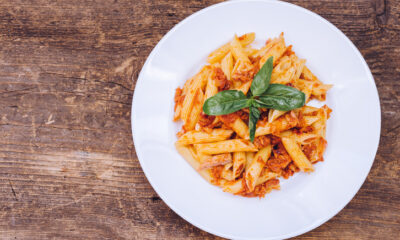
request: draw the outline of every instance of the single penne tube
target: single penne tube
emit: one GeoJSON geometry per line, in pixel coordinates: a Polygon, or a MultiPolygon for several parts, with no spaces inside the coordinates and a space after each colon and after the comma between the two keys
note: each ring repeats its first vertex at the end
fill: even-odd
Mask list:
{"type": "Polygon", "coordinates": [[[278,64],[274,67],[271,76],[271,83],[287,84],[288,83],[294,78],[296,71],[295,67],[292,66],[292,60],[289,56],[285,56],[280,59],[280,60],[278,64]]]}
{"type": "Polygon", "coordinates": [[[253,58],[255,58],[264,56],[272,46],[274,46],[279,40],[280,42],[280,38],[278,37],[279,38],[269,39],[266,44],[255,53],[250,56],[253,58]]]}
{"type": "Polygon", "coordinates": [[[230,49],[230,43],[229,43],[224,44],[224,45],[217,49],[208,56],[207,61],[207,62],[211,64],[215,63],[220,62],[229,51],[230,49]]]}
{"type": "Polygon", "coordinates": [[[319,119],[319,120],[313,123],[312,126],[314,128],[314,132],[318,135],[324,138],[325,139],[326,139],[325,128],[326,121],[325,123],[324,119],[319,119]]]}
{"type": "Polygon", "coordinates": [[[208,66],[203,67],[201,76],[201,88],[203,91],[204,92],[206,88],[206,86],[208,82],[209,76],[211,76],[213,72],[211,66],[207,65],[208,66]]]}
{"type": "Polygon", "coordinates": [[[304,116],[301,118],[300,125],[300,126],[304,127],[312,125],[312,124],[320,119],[320,117],[318,116],[304,116]]]}
{"type": "MultiPolygon", "coordinates": [[[[199,168],[200,164],[195,158],[194,154],[193,156],[191,149],[190,151],[191,146],[187,146],[179,144],[180,143],[175,143],[175,146],[179,154],[196,170],[199,168]]],[[[212,183],[213,178],[211,173],[209,169],[204,169],[206,170],[197,171],[205,180],[211,183],[212,183]]]]}
{"type": "Polygon", "coordinates": [[[268,113],[268,122],[270,123],[274,121],[279,117],[286,113],[286,111],[281,111],[274,109],[270,109],[268,113]]]}
{"type": "Polygon", "coordinates": [[[188,88],[187,93],[185,97],[182,105],[181,114],[181,118],[185,123],[190,114],[195,98],[195,97],[199,89],[201,89],[203,75],[200,71],[194,78],[191,85],[188,88]]]}
{"type": "Polygon", "coordinates": [[[253,48],[249,46],[250,47],[243,48],[243,51],[248,57],[254,55],[258,52],[258,50],[253,48]]]}
{"type": "Polygon", "coordinates": [[[194,131],[196,130],[189,131],[184,134],[178,139],[177,143],[184,145],[194,144],[199,143],[205,143],[216,142],[228,139],[232,135],[233,131],[232,130],[220,129],[213,129],[210,133],[199,131],[194,131]]]}
{"type": "Polygon", "coordinates": [[[246,152],[246,162],[245,171],[247,171],[247,170],[250,166],[254,158],[255,154],[255,152],[246,152]]]}
{"type": "Polygon", "coordinates": [[[247,33],[238,37],[238,39],[242,46],[245,47],[250,44],[255,40],[255,33],[253,32],[249,32],[251,33],[247,33]]]}
{"type": "Polygon", "coordinates": [[[243,48],[236,35],[232,41],[231,40],[230,46],[230,50],[232,54],[236,61],[240,59],[241,60],[245,62],[250,62],[249,58],[247,56],[243,50],[243,48]]]}
{"type": "Polygon", "coordinates": [[[250,151],[256,152],[258,150],[250,141],[242,139],[233,139],[231,140],[227,140],[211,143],[194,144],[194,146],[198,152],[205,154],[214,154],[229,153],[233,152],[250,151]]]}
{"type": "Polygon", "coordinates": [[[236,194],[244,191],[245,189],[243,178],[242,178],[235,181],[230,182],[226,182],[223,186],[223,191],[226,192],[234,194],[236,194]]]}
{"type": "Polygon", "coordinates": [[[298,142],[300,144],[306,144],[313,141],[318,138],[318,136],[317,134],[309,133],[303,133],[301,134],[296,134],[292,135],[295,137],[297,143],[298,142]]]}
{"type": "Polygon", "coordinates": [[[289,130],[282,132],[280,134],[281,139],[282,138],[291,138],[295,139],[296,142],[300,144],[306,144],[314,140],[319,137],[317,134],[313,133],[294,133],[293,131],[289,130]]]}
{"type": "Polygon", "coordinates": [[[189,90],[190,86],[192,85],[194,80],[196,79],[194,78],[198,75],[196,75],[192,77],[186,81],[182,89],[182,95],[186,95],[189,90]]]}
{"type": "Polygon", "coordinates": [[[174,110],[174,114],[173,121],[178,121],[180,117],[181,114],[182,104],[180,104],[178,103],[175,108],[174,110]]]}
{"type": "Polygon", "coordinates": [[[232,163],[232,157],[230,153],[225,153],[223,154],[218,154],[211,156],[207,156],[203,157],[202,161],[198,169],[201,170],[214,167],[217,166],[224,165],[230,163],[232,163]]]}
{"type": "Polygon", "coordinates": [[[267,181],[274,178],[278,177],[278,174],[277,173],[265,171],[263,174],[262,172],[256,182],[256,186],[262,184],[267,181]]]}
{"type": "Polygon", "coordinates": [[[239,136],[242,138],[247,139],[249,139],[249,130],[247,125],[243,120],[238,117],[230,126],[237,134],[239,136]]]}
{"type": "Polygon", "coordinates": [[[246,165],[246,153],[244,152],[234,152],[233,155],[233,177],[235,178],[239,177],[243,170],[245,169],[246,165]]]}
{"type": "Polygon", "coordinates": [[[308,172],[313,171],[314,169],[311,163],[302,151],[299,145],[296,141],[295,139],[291,138],[284,137],[281,139],[284,146],[289,155],[292,159],[296,165],[301,171],[308,172]]]}
{"type": "Polygon", "coordinates": [[[304,65],[305,67],[306,60],[302,59],[299,59],[295,54],[294,54],[290,55],[290,56],[293,68],[295,69],[295,73],[293,79],[299,79],[301,74],[303,71],[304,65]]]}
{"type": "MultiPolygon", "coordinates": [[[[208,56],[207,61],[208,62],[211,64],[218,62],[220,62],[230,50],[230,43],[227,43],[222,46],[214,51],[208,56]]],[[[255,37],[255,33],[248,33],[239,37],[238,40],[240,43],[242,47],[244,47],[248,45],[254,41],[255,37]]]]}
{"type": "Polygon", "coordinates": [[[325,104],[324,106],[318,109],[318,112],[319,120],[315,121],[312,125],[313,129],[314,127],[314,132],[325,139],[326,139],[326,122],[329,116],[329,112],[331,111],[325,104]]]}
{"type": "Polygon", "coordinates": [[[316,99],[320,101],[324,101],[325,99],[326,92],[334,85],[330,84],[322,84],[316,83],[318,84],[313,84],[313,86],[311,94],[316,97],[316,99]]]}
{"type": "Polygon", "coordinates": [[[304,79],[307,80],[316,82],[321,83],[317,77],[313,74],[307,66],[304,66],[302,70],[302,74],[304,79]]]}
{"type": "Polygon", "coordinates": [[[231,52],[230,52],[222,59],[221,64],[221,68],[225,75],[228,80],[231,80],[231,74],[233,67],[233,60],[231,52]]]}
{"type": "Polygon", "coordinates": [[[290,112],[280,117],[274,121],[270,123],[267,123],[263,126],[258,126],[256,129],[255,136],[259,136],[269,134],[277,134],[283,131],[287,130],[296,126],[299,124],[299,120],[298,120],[297,116],[295,116],[293,112],[290,112]]]}
{"type": "Polygon", "coordinates": [[[308,115],[313,114],[313,113],[318,111],[319,108],[314,107],[310,106],[304,106],[299,110],[301,111],[303,115],[308,115]]]}
{"type": "Polygon", "coordinates": [[[312,88],[306,87],[300,90],[305,94],[306,97],[305,100],[306,100],[305,102],[307,103],[312,99],[310,98],[312,93],[312,88]]]}
{"type": "Polygon", "coordinates": [[[252,81],[247,81],[249,82],[246,82],[235,88],[236,90],[240,90],[241,91],[246,95],[250,88],[251,87],[252,81]]]}
{"type": "Polygon", "coordinates": [[[263,65],[268,59],[268,58],[272,56],[273,58],[274,65],[275,65],[286,50],[287,49],[283,36],[283,32],[279,37],[277,42],[269,49],[268,50],[265,55],[262,56],[260,60],[260,66],[264,66],[263,65]]]}
{"type": "Polygon", "coordinates": [[[200,117],[200,113],[202,112],[203,102],[204,94],[203,94],[201,89],[198,89],[198,91],[195,97],[192,109],[191,110],[189,116],[186,120],[184,125],[183,128],[184,129],[187,131],[193,130],[200,117]]]}
{"type": "Polygon", "coordinates": [[[271,154],[271,145],[267,145],[269,146],[263,148],[258,151],[254,157],[254,158],[248,169],[246,170],[245,175],[245,180],[247,187],[249,191],[253,191],[255,187],[260,174],[271,154]]]}
{"type": "Polygon", "coordinates": [[[233,165],[232,162],[230,163],[225,164],[225,165],[221,173],[221,177],[226,180],[228,181],[232,181],[236,178],[233,176],[232,165],[233,165]]]}
{"type": "Polygon", "coordinates": [[[205,93],[204,101],[218,93],[218,88],[215,81],[212,77],[212,74],[209,74],[208,76],[206,88],[205,93]]]}

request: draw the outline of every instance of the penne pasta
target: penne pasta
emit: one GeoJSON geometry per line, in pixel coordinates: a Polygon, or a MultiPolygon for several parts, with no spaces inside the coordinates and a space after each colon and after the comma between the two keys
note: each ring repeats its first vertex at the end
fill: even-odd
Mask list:
{"type": "Polygon", "coordinates": [[[286,50],[287,48],[284,41],[283,34],[284,33],[282,33],[275,44],[271,46],[261,58],[260,61],[260,66],[261,66],[266,62],[268,58],[272,56],[273,58],[274,65],[275,65],[286,50]]]}
{"type": "Polygon", "coordinates": [[[274,121],[279,117],[286,113],[286,111],[281,111],[273,109],[270,109],[268,113],[268,122],[270,123],[274,121]]]}
{"type": "MultiPolygon", "coordinates": [[[[178,144],[177,142],[175,145],[177,151],[193,168],[197,170],[199,168],[200,164],[194,157],[191,150],[190,149],[191,147],[178,144]]],[[[197,172],[207,181],[211,183],[213,178],[210,171],[208,170],[202,170],[197,172]]]]}
{"type": "Polygon", "coordinates": [[[254,158],[255,154],[255,152],[246,152],[246,163],[245,170],[246,172],[252,162],[254,158]]]}
{"type": "Polygon", "coordinates": [[[245,180],[247,187],[250,191],[253,191],[256,185],[257,181],[258,178],[265,164],[269,158],[271,154],[271,147],[269,144],[268,146],[263,148],[259,151],[257,152],[252,161],[248,169],[246,170],[245,175],[245,180]]]}
{"type": "MultiPolygon", "coordinates": [[[[207,61],[207,62],[211,64],[216,63],[221,61],[230,50],[230,43],[228,43],[224,45],[217,49],[208,56],[207,61]]],[[[241,36],[238,39],[238,40],[243,48],[244,47],[248,45],[254,41],[255,37],[255,33],[249,33],[241,36]]]]}
{"type": "Polygon", "coordinates": [[[226,153],[222,154],[218,154],[213,156],[204,156],[202,159],[202,161],[199,167],[199,170],[201,170],[213,167],[227,164],[232,162],[232,157],[230,153],[226,153]]]}
{"type": "Polygon", "coordinates": [[[218,88],[215,81],[212,77],[212,74],[209,74],[208,76],[206,88],[205,92],[204,101],[218,93],[218,88]]]}
{"type": "Polygon", "coordinates": [[[278,177],[278,174],[273,172],[265,171],[263,172],[265,173],[261,173],[256,182],[256,186],[262,184],[271,179],[278,177]]]}
{"type": "Polygon", "coordinates": [[[217,142],[212,143],[194,144],[194,146],[198,152],[205,154],[212,154],[229,153],[233,152],[250,151],[254,151],[254,152],[258,150],[251,142],[243,139],[234,139],[232,140],[228,140],[217,142]]]}
{"type": "Polygon", "coordinates": [[[178,139],[177,143],[184,145],[194,144],[199,143],[205,143],[216,142],[228,139],[232,134],[233,132],[232,130],[220,129],[213,129],[210,133],[199,131],[189,131],[184,134],[178,139]]]}
{"type": "Polygon", "coordinates": [[[243,61],[244,62],[250,62],[249,58],[247,56],[243,50],[243,48],[236,35],[230,44],[230,50],[232,54],[232,55],[236,61],[239,60],[243,61]]]}
{"type": "Polygon", "coordinates": [[[251,83],[253,82],[249,81],[247,82],[246,82],[235,88],[236,90],[240,90],[241,91],[245,94],[247,94],[247,93],[249,90],[251,86],[251,83]]]}
{"type": "Polygon", "coordinates": [[[203,71],[202,71],[193,78],[192,82],[189,87],[188,85],[187,93],[183,102],[181,112],[181,119],[185,122],[186,122],[188,118],[194,103],[195,97],[199,89],[201,89],[201,86],[204,78],[206,77],[203,71]]]}
{"type": "Polygon", "coordinates": [[[236,178],[233,176],[232,165],[234,164],[230,163],[226,163],[221,173],[221,177],[226,180],[228,181],[232,181],[236,178]]]}
{"type": "Polygon", "coordinates": [[[246,161],[247,161],[246,157],[246,153],[244,152],[234,152],[233,155],[233,177],[235,178],[239,177],[245,168],[246,166],[246,161]]]}
{"type": "Polygon", "coordinates": [[[230,52],[222,59],[221,64],[221,68],[228,80],[231,80],[231,74],[233,67],[233,60],[231,52],[230,52]]]}
{"type": "Polygon", "coordinates": [[[293,138],[287,137],[282,137],[282,142],[285,148],[290,156],[293,160],[297,167],[301,170],[305,172],[309,172],[314,170],[314,169],[311,163],[302,151],[299,145],[293,138]]]}
{"type": "Polygon", "coordinates": [[[188,117],[185,122],[183,129],[187,131],[192,130],[196,127],[195,126],[199,119],[201,111],[202,111],[203,100],[204,96],[202,90],[200,89],[198,89],[193,102],[193,106],[188,117]]]}
{"type": "Polygon", "coordinates": [[[287,130],[296,126],[300,123],[296,115],[292,112],[284,115],[280,117],[274,121],[270,123],[268,123],[263,126],[258,126],[256,129],[255,136],[258,136],[270,134],[276,134],[283,131],[287,130]]]}
{"type": "Polygon", "coordinates": [[[224,184],[223,189],[224,192],[228,192],[234,194],[236,194],[245,190],[245,188],[244,184],[243,179],[239,179],[237,180],[232,182],[228,182],[224,184]]]}
{"type": "Polygon", "coordinates": [[[235,118],[237,119],[231,124],[231,128],[237,133],[237,135],[244,139],[248,139],[249,137],[249,132],[247,124],[243,122],[244,121],[239,118],[235,118]]]}

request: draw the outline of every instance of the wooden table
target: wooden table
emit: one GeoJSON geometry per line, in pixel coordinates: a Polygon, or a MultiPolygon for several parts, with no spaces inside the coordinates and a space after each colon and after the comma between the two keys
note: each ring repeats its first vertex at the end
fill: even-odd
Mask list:
{"type": "MultiPolygon", "coordinates": [[[[170,210],[152,189],[141,170],[132,141],[130,119],[131,99],[138,74],[148,54],[165,33],[177,23],[189,15],[218,1],[145,1],[107,0],[87,1],[75,0],[61,1],[39,0],[32,1],[14,0],[2,0],[0,7],[0,239],[215,239],[215,237],[192,226],[170,210]]],[[[382,112],[382,133],[378,153],[370,174],[360,191],[344,210],[328,222],[297,239],[397,239],[400,234],[400,104],[400,3],[396,0],[330,1],[292,1],[321,15],[341,29],[358,47],[370,66],[379,90],[382,112]]]]}

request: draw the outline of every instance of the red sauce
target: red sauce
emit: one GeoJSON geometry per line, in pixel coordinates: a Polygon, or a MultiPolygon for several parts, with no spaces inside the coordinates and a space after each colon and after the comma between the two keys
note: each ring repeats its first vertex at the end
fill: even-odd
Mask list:
{"type": "Polygon", "coordinates": [[[254,143],[255,146],[259,149],[260,149],[267,146],[271,144],[271,141],[269,137],[264,135],[263,136],[259,136],[255,138],[253,143],[254,143]]]}
{"type": "Polygon", "coordinates": [[[218,89],[218,91],[228,90],[230,87],[230,82],[226,77],[224,73],[221,68],[217,67],[214,67],[213,70],[213,78],[215,81],[216,85],[218,89]]]}
{"type": "Polygon", "coordinates": [[[185,96],[186,95],[182,95],[183,93],[182,89],[178,87],[179,88],[176,88],[174,99],[175,105],[174,110],[176,110],[178,104],[182,104],[184,100],[185,96]]]}
{"type": "Polygon", "coordinates": [[[237,112],[235,112],[233,113],[219,116],[219,118],[222,122],[228,126],[230,126],[238,117],[239,119],[239,116],[237,112]]]}
{"type": "Polygon", "coordinates": [[[213,116],[207,115],[202,112],[200,115],[200,117],[198,121],[199,125],[204,128],[205,127],[209,127],[211,128],[212,126],[213,121],[214,123],[215,117],[216,116],[213,116]]]}

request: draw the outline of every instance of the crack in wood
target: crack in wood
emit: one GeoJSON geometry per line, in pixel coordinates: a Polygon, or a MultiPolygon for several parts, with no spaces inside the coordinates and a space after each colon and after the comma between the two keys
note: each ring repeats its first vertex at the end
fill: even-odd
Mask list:
{"type": "Polygon", "coordinates": [[[15,191],[10,180],[8,179],[9,184],[11,188],[11,190],[13,194],[15,200],[18,201],[18,199],[15,191]]]}

